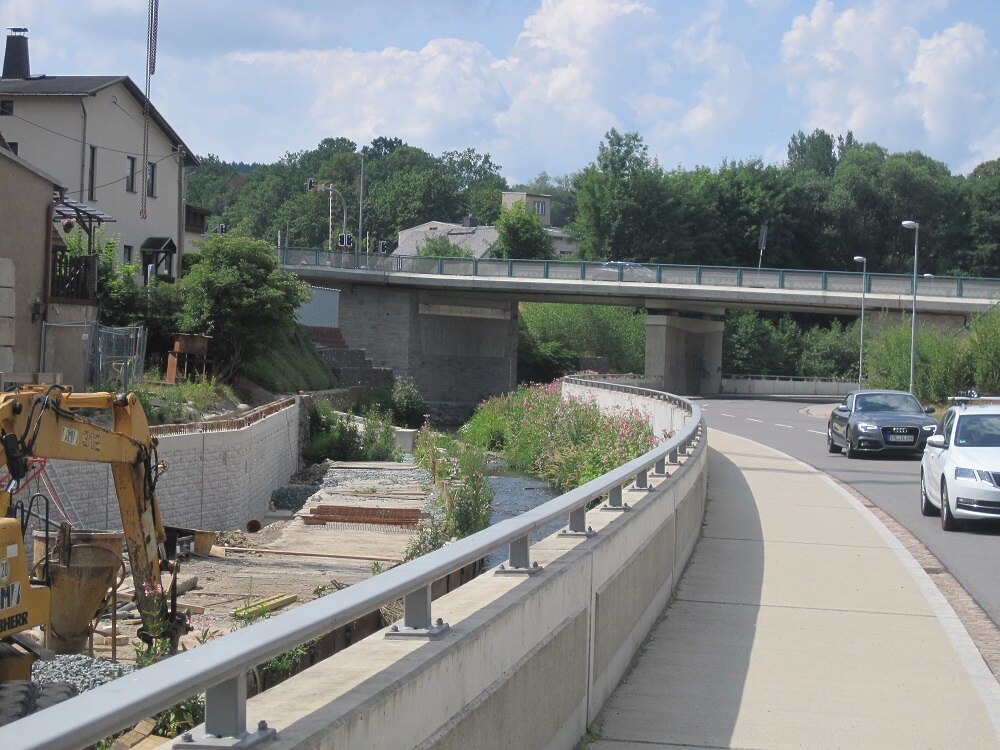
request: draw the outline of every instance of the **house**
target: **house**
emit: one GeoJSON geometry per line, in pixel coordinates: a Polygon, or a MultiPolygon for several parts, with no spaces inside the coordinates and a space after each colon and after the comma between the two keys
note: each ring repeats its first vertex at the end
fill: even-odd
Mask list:
{"type": "MultiPolygon", "coordinates": [[[[439,236],[446,236],[451,243],[467,250],[477,259],[488,257],[490,249],[497,239],[498,233],[495,226],[478,226],[471,217],[467,217],[461,224],[433,221],[400,231],[395,255],[416,255],[422,245],[429,239],[439,236]]],[[[575,255],[579,246],[571,236],[561,230],[550,226],[551,196],[521,192],[509,191],[502,194],[503,208],[510,209],[518,202],[524,202],[526,207],[537,216],[552,241],[555,258],[562,259],[575,255]]]]}
{"type": "Polygon", "coordinates": [[[184,168],[198,165],[197,159],[135,83],[128,76],[73,76],[33,75],[30,70],[26,29],[12,29],[7,39],[0,88],[0,130],[14,154],[55,177],[65,188],[67,196],[116,218],[115,232],[120,238],[120,260],[140,264],[144,272],[170,278],[178,276],[189,218],[184,201],[184,168]],[[148,114],[148,147],[144,161],[144,122],[148,114]]]}
{"type": "Polygon", "coordinates": [[[497,239],[498,233],[495,226],[477,226],[469,217],[461,224],[433,221],[400,231],[398,239],[398,248],[393,252],[397,255],[416,255],[426,241],[435,237],[445,236],[451,243],[467,250],[477,259],[487,257],[490,249],[497,239]]]}
{"type": "Polygon", "coordinates": [[[56,226],[69,222],[79,223],[88,232],[114,218],[66,197],[61,181],[4,148],[4,138],[0,136],[0,306],[0,386],[40,379],[36,373],[47,372],[60,375],[43,377],[48,381],[79,383],[86,382],[87,353],[89,349],[88,333],[97,317],[96,256],[68,257],[56,226]]]}

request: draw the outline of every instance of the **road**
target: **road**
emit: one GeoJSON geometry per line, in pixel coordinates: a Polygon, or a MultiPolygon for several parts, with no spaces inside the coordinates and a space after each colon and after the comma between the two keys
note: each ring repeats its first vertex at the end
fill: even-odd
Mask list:
{"type": "Polygon", "coordinates": [[[842,454],[829,454],[826,444],[826,421],[832,406],[780,399],[773,400],[725,399],[699,400],[711,428],[754,440],[783,452],[851,486],[907,529],[930,550],[996,624],[1000,622],[1000,584],[996,573],[1000,568],[1000,523],[968,525],[958,532],[946,532],[941,529],[939,517],[922,517],[919,508],[920,460],[907,457],[869,457],[850,460],[842,454]]]}

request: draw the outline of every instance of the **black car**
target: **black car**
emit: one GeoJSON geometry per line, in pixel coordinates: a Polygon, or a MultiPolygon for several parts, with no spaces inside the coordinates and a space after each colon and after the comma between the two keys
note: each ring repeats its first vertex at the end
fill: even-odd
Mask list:
{"type": "Polygon", "coordinates": [[[829,453],[846,452],[847,458],[853,458],[862,453],[893,452],[907,452],[918,455],[922,453],[928,437],[935,433],[936,421],[928,415],[933,407],[924,408],[912,394],[904,391],[880,390],[861,390],[849,393],[841,404],[834,409],[828,423],[827,440],[829,453]]]}

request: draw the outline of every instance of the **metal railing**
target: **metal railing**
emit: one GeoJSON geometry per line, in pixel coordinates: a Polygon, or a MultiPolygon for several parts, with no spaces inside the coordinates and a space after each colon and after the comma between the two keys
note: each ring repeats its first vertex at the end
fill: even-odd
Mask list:
{"type": "MultiPolygon", "coordinates": [[[[601,262],[576,261],[475,259],[471,258],[427,258],[415,256],[333,252],[309,248],[280,248],[281,261],[284,266],[350,269],[391,273],[583,281],[608,281],[782,290],[860,293],[883,295],[912,295],[914,280],[910,274],[865,273],[860,272],[662,264],[615,264],[612,268],[601,262]]],[[[1000,300],[1000,279],[950,276],[934,276],[916,278],[917,291],[921,296],[1000,300]]]]}
{"type": "Polygon", "coordinates": [[[252,739],[271,730],[262,725],[253,733],[247,731],[246,700],[248,670],[295,647],[326,634],[402,597],[405,605],[402,625],[393,627],[393,634],[440,637],[447,633],[448,625],[432,617],[431,586],[435,581],[505,546],[510,550],[505,571],[528,574],[542,571],[531,559],[529,534],[568,517],[567,531],[587,535],[587,505],[607,494],[607,507],[624,510],[621,487],[634,482],[638,488],[646,488],[649,474],[667,476],[667,465],[679,463],[681,457],[704,447],[704,423],[698,405],[668,393],[574,378],[575,383],[629,393],[666,402],[685,413],[684,424],[671,437],[638,458],[544,504],[428,554],[288,612],[260,622],[127,675],[53,707],[0,728],[0,747],[24,750],[77,750],[99,741],[193,695],[205,692],[207,736],[252,739]]]}

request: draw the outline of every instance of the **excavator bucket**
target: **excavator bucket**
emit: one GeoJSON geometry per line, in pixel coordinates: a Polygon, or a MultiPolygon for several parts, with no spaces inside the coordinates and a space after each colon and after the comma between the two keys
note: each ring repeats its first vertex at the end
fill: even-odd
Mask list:
{"type": "Polygon", "coordinates": [[[119,532],[89,531],[72,530],[68,545],[56,544],[56,535],[38,531],[34,532],[34,558],[37,566],[50,550],[49,571],[51,583],[50,624],[47,633],[47,647],[59,654],[80,653],[86,646],[92,622],[105,599],[122,565],[123,534],[119,532]]]}

